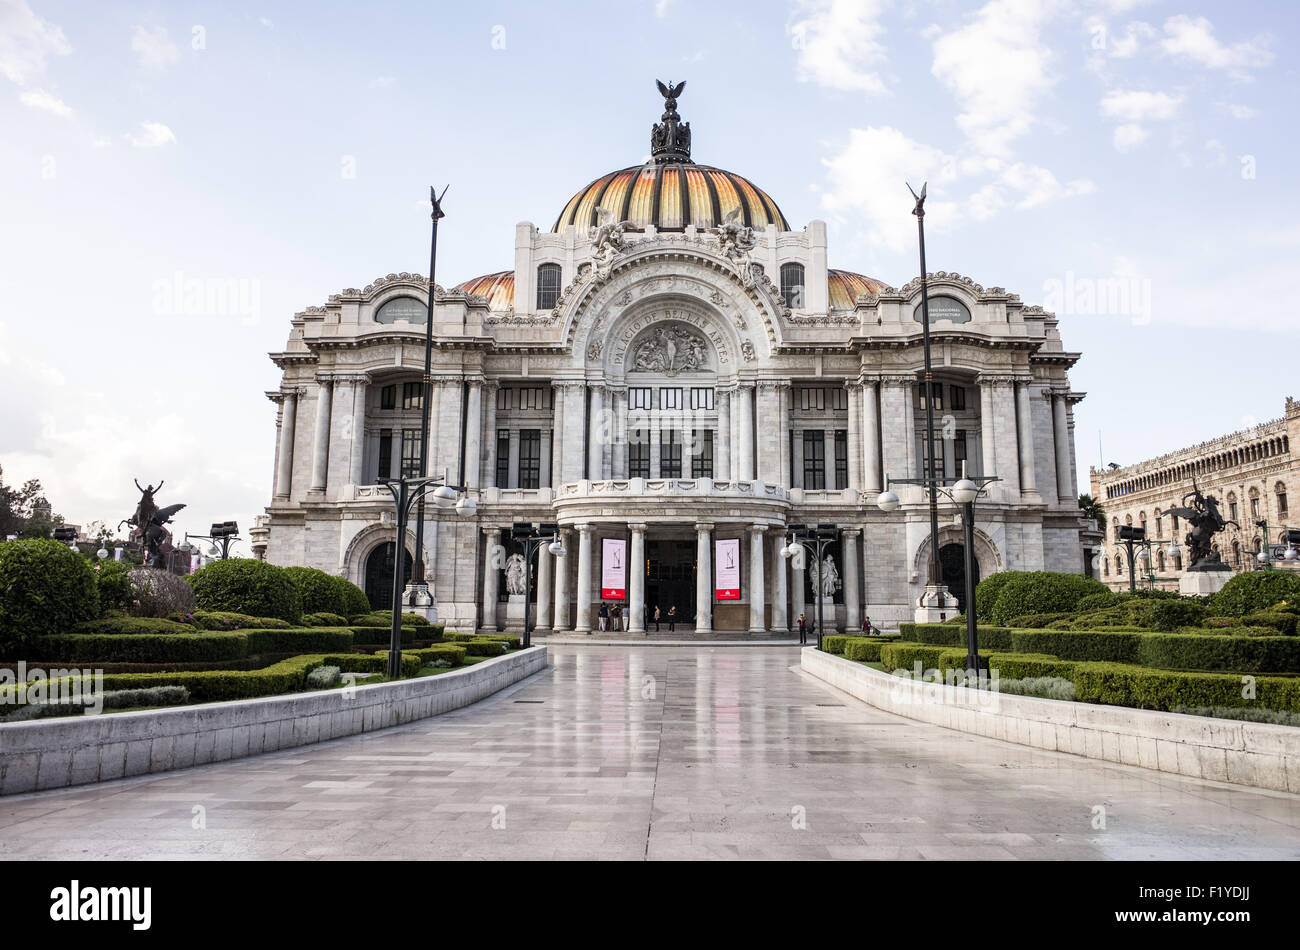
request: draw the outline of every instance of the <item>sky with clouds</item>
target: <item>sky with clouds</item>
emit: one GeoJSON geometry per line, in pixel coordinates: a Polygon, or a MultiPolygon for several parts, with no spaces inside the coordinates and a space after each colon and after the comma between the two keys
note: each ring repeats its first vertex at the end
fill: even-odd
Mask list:
{"type": "Polygon", "coordinates": [[[904,181],[929,181],[927,262],[1056,310],[1066,348],[1084,353],[1071,378],[1088,396],[1076,412],[1081,486],[1099,459],[1125,464],[1277,417],[1294,386],[1298,315],[1289,279],[1300,244],[1300,189],[1294,173],[1298,3],[1174,0],[834,0],[533,4],[80,2],[0,0],[0,459],[7,484],[39,476],[57,510],[76,522],[125,518],[137,500],[130,481],[168,479],[160,500],[189,503],[176,522],[183,532],[233,517],[246,527],[271,498],[277,372],[265,353],[283,348],[292,312],[390,272],[427,268],[427,185],[451,183],[438,253],[441,285],[511,266],[515,222],[549,228],[571,194],[602,173],[642,161],[662,104],[652,80],[688,80],[679,108],[692,125],[694,158],[742,173],[773,195],[792,224],[828,221],[831,264],[900,285],[916,274],[915,220],[904,181]],[[183,289],[194,280],[211,292],[201,302],[183,289]]]}

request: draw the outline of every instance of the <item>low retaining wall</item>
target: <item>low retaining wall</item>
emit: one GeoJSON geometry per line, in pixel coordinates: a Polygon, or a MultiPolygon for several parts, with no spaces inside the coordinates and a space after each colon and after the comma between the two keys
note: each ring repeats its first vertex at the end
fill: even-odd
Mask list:
{"type": "Polygon", "coordinates": [[[898,677],[810,647],[801,652],[801,669],[868,704],[900,716],[1013,743],[1208,780],[1300,793],[1300,728],[996,693],[898,677]]]}
{"type": "Polygon", "coordinates": [[[61,718],[0,725],[0,795],[78,785],[182,768],[265,753],[399,725],[470,705],[547,667],[547,648],[539,646],[434,676],[357,687],[346,694],[343,689],[154,710],[61,718]]]}

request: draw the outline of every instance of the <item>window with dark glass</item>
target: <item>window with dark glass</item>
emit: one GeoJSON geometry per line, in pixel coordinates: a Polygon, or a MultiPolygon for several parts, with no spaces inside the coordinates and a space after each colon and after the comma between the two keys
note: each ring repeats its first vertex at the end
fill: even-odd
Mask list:
{"type": "Polygon", "coordinates": [[[820,490],[826,488],[825,475],[825,441],[823,429],[805,429],[803,433],[803,460],[804,470],[803,487],[807,489],[820,490]]]}
{"type": "Polygon", "coordinates": [[[647,431],[643,429],[634,429],[629,432],[629,477],[650,478],[650,448],[647,431]]]}
{"type": "Polygon", "coordinates": [[[678,387],[660,387],[660,409],[682,409],[682,389],[678,387]]]}
{"type": "Polygon", "coordinates": [[[380,323],[391,324],[400,319],[410,323],[424,324],[427,317],[427,303],[410,297],[398,297],[384,303],[375,314],[374,320],[380,323]]]}
{"type": "MultiPolygon", "coordinates": [[[[937,383],[932,383],[935,399],[934,407],[936,411],[943,410],[943,392],[942,385],[937,383]]],[[[923,381],[919,387],[920,408],[924,411],[927,407],[927,386],[923,381]]]]}
{"type": "Polygon", "coordinates": [[[377,478],[382,479],[392,477],[392,450],[393,434],[391,429],[380,429],[377,478]]]}
{"type": "Polygon", "coordinates": [[[1288,500],[1286,490],[1279,489],[1276,494],[1277,500],[1278,514],[1284,516],[1288,514],[1288,500]]]}
{"type": "Polygon", "coordinates": [[[545,399],[545,389],[541,387],[525,387],[517,390],[518,394],[518,408],[522,410],[538,410],[546,408],[545,399]]]}
{"type": "Polygon", "coordinates": [[[835,489],[844,489],[848,487],[848,467],[847,430],[835,430],[835,489]]]}
{"type": "Polygon", "coordinates": [[[514,487],[509,484],[509,462],[510,434],[508,429],[499,429],[497,433],[496,466],[496,486],[502,488],[514,487]]]}
{"type": "Polygon", "coordinates": [[[962,464],[968,460],[967,447],[967,432],[963,429],[957,429],[954,435],[953,444],[953,456],[954,474],[960,477],[962,464]]]}
{"type": "Polygon", "coordinates": [[[832,410],[847,410],[848,406],[848,393],[845,389],[838,387],[827,389],[827,406],[832,410]]]}
{"type": "Polygon", "coordinates": [[[793,309],[801,309],[805,307],[804,300],[805,273],[803,265],[796,263],[787,263],[780,266],[781,292],[787,306],[793,309]]]}
{"type": "Polygon", "coordinates": [[[712,410],[714,407],[714,391],[712,387],[693,387],[691,390],[691,403],[690,408],[693,410],[712,410]]]}
{"type": "Polygon", "coordinates": [[[402,456],[401,460],[402,468],[401,475],[407,477],[418,477],[420,473],[420,429],[403,429],[402,434],[402,456]]]}
{"type": "Polygon", "coordinates": [[[396,406],[396,384],[391,384],[382,387],[380,391],[380,410],[393,410],[396,406]]]}
{"type": "Polygon", "coordinates": [[[561,291],[561,268],[558,264],[546,263],[538,266],[537,277],[537,310],[549,310],[555,307],[561,291]]]}
{"type": "Polygon", "coordinates": [[[679,430],[669,428],[660,431],[660,478],[680,478],[682,471],[682,447],[679,430]]]}
{"type": "Polygon", "coordinates": [[[535,489],[540,487],[541,443],[541,432],[537,429],[525,429],[520,431],[519,475],[519,487],[525,489],[535,489]]]}
{"type": "Polygon", "coordinates": [[[506,386],[502,386],[497,390],[496,403],[497,410],[508,410],[512,408],[512,398],[513,388],[506,386]]]}
{"type": "Polygon", "coordinates": [[[713,463],[714,455],[714,431],[710,429],[695,429],[693,433],[691,468],[691,478],[712,478],[714,473],[713,463]]]}
{"type": "Polygon", "coordinates": [[[964,411],[966,408],[966,394],[965,387],[957,385],[952,385],[949,387],[950,393],[950,408],[954,411],[964,411]]]}
{"type": "Polygon", "coordinates": [[[420,382],[407,382],[403,384],[402,405],[403,410],[420,409],[423,407],[422,399],[423,395],[423,384],[420,382]]]}
{"type": "Polygon", "coordinates": [[[820,387],[800,387],[800,410],[825,410],[825,390],[820,387]]]}

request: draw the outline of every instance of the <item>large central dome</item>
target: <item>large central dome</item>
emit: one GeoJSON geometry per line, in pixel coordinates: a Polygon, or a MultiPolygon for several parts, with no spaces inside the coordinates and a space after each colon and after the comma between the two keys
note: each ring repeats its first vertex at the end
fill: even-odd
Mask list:
{"type": "Polygon", "coordinates": [[[662,231],[682,231],[689,224],[704,230],[721,224],[731,212],[740,209],[740,223],[760,229],[772,223],[785,232],[791,229],[776,203],[763,191],[741,176],[718,168],[693,163],[690,157],[690,123],[680,123],[675,102],[685,84],[659,84],[666,106],[660,122],[652,127],[652,161],[609,173],[591,182],[570,199],[551,230],[557,233],[572,224],[581,231],[600,223],[599,209],[605,208],[616,221],[627,221],[637,228],[653,226],[662,231]]]}

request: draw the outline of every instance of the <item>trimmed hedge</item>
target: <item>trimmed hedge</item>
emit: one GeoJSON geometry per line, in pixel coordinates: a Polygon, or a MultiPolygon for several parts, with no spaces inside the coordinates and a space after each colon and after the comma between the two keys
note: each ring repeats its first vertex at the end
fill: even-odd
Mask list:
{"type": "MultiPolygon", "coordinates": [[[[346,628],[352,635],[354,644],[384,644],[390,642],[390,629],[386,627],[358,626],[351,626],[346,628]]],[[[430,628],[417,628],[403,625],[400,629],[400,643],[407,644],[419,640],[437,640],[437,637],[425,637],[420,634],[430,628]]]]}
{"type": "Polygon", "coordinates": [[[1069,679],[1076,664],[1056,657],[1042,654],[1007,652],[991,652],[988,656],[990,670],[997,670],[1000,679],[1022,679],[1044,677],[1059,677],[1069,679]]]}
{"type": "Polygon", "coordinates": [[[1242,695],[1244,689],[1243,678],[1239,675],[1201,672],[1168,672],[1110,663],[1081,663],[1076,665],[1071,677],[1079,701],[1168,711],[1181,706],[1259,707],[1300,713],[1300,678],[1279,678],[1259,677],[1254,679],[1255,697],[1247,698],[1242,695]]]}
{"type": "Polygon", "coordinates": [[[169,618],[206,630],[271,629],[288,629],[293,625],[282,619],[270,617],[259,617],[227,611],[211,611],[197,610],[187,614],[174,614],[169,618]]]}
{"type": "Polygon", "coordinates": [[[466,649],[467,655],[474,656],[499,656],[509,651],[509,645],[503,640],[483,638],[459,644],[466,649]]]}
{"type": "Polygon", "coordinates": [[[1001,571],[984,578],[977,583],[975,595],[977,620],[985,622],[991,621],[993,608],[1003,587],[1013,579],[1027,573],[1018,571],[1001,571]]]}
{"type": "Polygon", "coordinates": [[[1013,630],[1011,640],[1011,652],[1021,653],[1048,654],[1067,660],[1088,661],[1137,662],[1139,640],[1148,634],[1104,631],[1013,630]]]}
{"type": "Polygon", "coordinates": [[[290,566],[282,569],[298,590],[301,600],[303,613],[326,612],[336,614],[347,614],[347,605],[342,590],[335,582],[335,576],[324,571],[310,567],[290,566]]]}
{"type": "MultiPolygon", "coordinates": [[[[354,626],[367,626],[390,627],[392,620],[391,611],[374,611],[364,614],[350,616],[349,623],[354,626]]],[[[409,612],[403,612],[401,622],[403,626],[443,626],[441,625],[431,625],[428,619],[417,613],[409,612]]]]}
{"type": "Polygon", "coordinates": [[[103,677],[103,689],[108,690],[141,689],[155,686],[178,685],[188,689],[192,700],[196,702],[216,701],[247,698],[295,692],[303,689],[306,675],[324,661],[322,655],[304,655],[287,659],[258,670],[242,671],[221,670],[157,672],[153,673],[106,673],[103,677]]]}
{"type": "Polygon", "coordinates": [[[948,648],[943,646],[936,646],[904,641],[882,644],[879,661],[889,670],[903,670],[912,671],[919,660],[923,671],[938,668],[940,655],[948,648]]]}
{"type": "Polygon", "coordinates": [[[283,630],[278,629],[246,631],[250,654],[271,653],[319,653],[350,649],[354,642],[352,633],[346,628],[307,627],[283,630]]]}
{"type": "Polygon", "coordinates": [[[342,627],[349,626],[346,617],[338,614],[326,612],[317,612],[303,615],[300,622],[303,626],[342,627]]]}
{"type": "Polygon", "coordinates": [[[822,652],[839,655],[845,655],[845,646],[849,637],[845,635],[824,635],[822,641],[822,652]]]}
{"type": "Polygon", "coordinates": [[[1210,612],[1219,615],[1240,617],[1270,608],[1284,601],[1293,602],[1300,601],[1300,574],[1282,570],[1240,572],[1227,581],[1223,588],[1210,598],[1210,612]]]}
{"type": "Polygon", "coordinates": [[[466,647],[458,644],[440,644],[434,646],[408,651],[421,659],[422,665],[429,665],[436,662],[443,661],[449,662],[452,667],[462,665],[467,653],[466,647]]]}
{"type": "MultiPolygon", "coordinates": [[[[915,623],[904,623],[899,625],[903,638],[911,641],[933,645],[964,646],[966,642],[966,631],[964,627],[954,627],[944,623],[919,624],[915,623]]],[[[1011,630],[1004,627],[976,626],[977,644],[980,649],[995,649],[1008,650],[1012,649],[1011,630]]]]}
{"type": "Polygon", "coordinates": [[[181,634],[70,634],[42,637],[30,644],[28,648],[34,659],[58,662],[92,663],[99,662],[134,663],[159,663],[173,661],[213,661],[245,658],[249,653],[247,636],[241,632],[205,632],[181,634]]]}
{"type": "Polygon", "coordinates": [[[0,542],[0,651],[19,648],[39,637],[64,633],[77,623],[98,617],[100,609],[99,593],[95,575],[86,559],[63,543],[45,539],[24,539],[0,542]]]}
{"type": "Polygon", "coordinates": [[[213,562],[187,577],[196,594],[198,607],[203,610],[230,611],[296,622],[302,613],[301,595],[286,569],[256,559],[232,558],[213,562]]]}
{"type": "Polygon", "coordinates": [[[1300,617],[1293,613],[1278,611],[1261,611],[1246,615],[1241,620],[1243,625],[1272,628],[1282,635],[1295,636],[1300,628],[1300,617]]]}
{"type": "Polygon", "coordinates": [[[873,637],[848,637],[844,646],[843,655],[848,659],[860,662],[881,662],[882,648],[888,641],[873,637]]]}
{"type": "Polygon", "coordinates": [[[128,562],[109,559],[92,565],[99,596],[99,608],[102,614],[112,610],[125,612],[130,605],[132,598],[132,589],[127,577],[134,566],[128,562]]]}
{"type": "Polygon", "coordinates": [[[1075,610],[1079,601],[1087,595],[1110,592],[1101,581],[1081,575],[1041,571],[1016,574],[1001,586],[989,615],[995,623],[1008,623],[1014,618],[1028,614],[1075,610]]]}
{"type": "Polygon", "coordinates": [[[1139,665],[1161,669],[1212,670],[1242,673],[1269,673],[1300,672],[1300,638],[1280,636],[1243,637],[1238,635],[1202,636],[1178,633],[1169,634],[1149,633],[1141,635],[1135,660],[1139,665]]]}
{"type": "MultiPolygon", "coordinates": [[[[146,618],[114,617],[83,622],[73,627],[71,632],[80,635],[141,635],[145,634],[162,635],[192,635],[197,629],[192,625],[162,618],[146,618]]],[[[59,631],[64,634],[69,631],[59,631]]]]}
{"type": "Polygon", "coordinates": [[[371,606],[366,595],[362,589],[345,578],[334,576],[333,582],[339,593],[343,609],[339,612],[348,617],[370,613],[371,606]]]}

